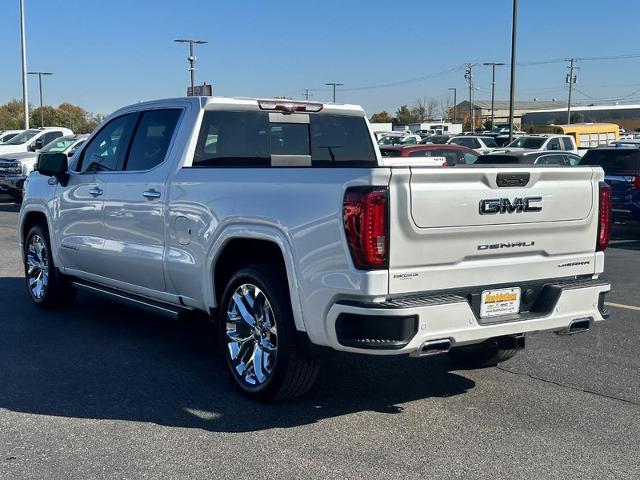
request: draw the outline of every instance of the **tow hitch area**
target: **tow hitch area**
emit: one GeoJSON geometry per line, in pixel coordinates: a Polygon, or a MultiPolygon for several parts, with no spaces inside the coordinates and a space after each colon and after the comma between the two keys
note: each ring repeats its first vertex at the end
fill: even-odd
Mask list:
{"type": "Polygon", "coordinates": [[[555,333],[559,335],[571,335],[588,331],[590,328],[593,321],[592,317],[583,318],[575,319],[571,321],[567,328],[566,328],[555,333]]]}

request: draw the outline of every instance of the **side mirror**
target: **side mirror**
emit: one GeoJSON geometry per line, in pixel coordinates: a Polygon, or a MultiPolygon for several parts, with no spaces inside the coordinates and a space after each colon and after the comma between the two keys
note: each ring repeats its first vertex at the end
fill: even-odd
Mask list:
{"type": "Polygon", "coordinates": [[[66,186],[69,178],[68,169],[68,159],[66,154],[62,153],[41,153],[38,158],[37,163],[37,169],[40,174],[47,176],[54,177],[59,181],[61,185],[66,186]]]}
{"type": "Polygon", "coordinates": [[[32,147],[34,152],[35,151],[42,149],[44,145],[43,146],[43,142],[42,138],[39,138],[35,140],[32,147]]]}

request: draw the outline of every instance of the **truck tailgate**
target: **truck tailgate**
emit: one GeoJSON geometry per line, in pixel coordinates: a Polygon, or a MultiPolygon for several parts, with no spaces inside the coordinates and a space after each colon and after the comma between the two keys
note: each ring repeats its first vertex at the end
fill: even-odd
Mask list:
{"type": "Polygon", "coordinates": [[[525,168],[503,166],[499,167],[419,168],[394,169],[390,183],[391,213],[389,290],[391,294],[441,290],[478,285],[492,285],[593,274],[597,271],[595,248],[597,229],[598,183],[602,178],[602,170],[585,167],[535,167],[525,168]]]}

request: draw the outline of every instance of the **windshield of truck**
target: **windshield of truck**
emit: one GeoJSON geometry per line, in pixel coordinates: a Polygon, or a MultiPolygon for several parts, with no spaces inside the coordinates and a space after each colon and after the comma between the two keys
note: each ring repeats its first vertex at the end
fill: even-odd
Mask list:
{"type": "Polygon", "coordinates": [[[394,136],[386,136],[382,138],[378,141],[379,146],[380,145],[395,145],[400,143],[402,139],[402,137],[394,136]]]}
{"type": "Polygon", "coordinates": [[[43,153],[48,153],[65,152],[76,140],[72,137],[61,137],[56,139],[45,146],[40,152],[43,153]]]}
{"type": "Polygon", "coordinates": [[[9,141],[4,144],[7,145],[18,145],[23,144],[29,141],[35,136],[41,132],[38,130],[27,130],[17,135],[9,141]]]}
{"type": "Polygon", "coordinates": [[[204,116],[193,162],[193,167],[212,167],[219,166],[232,167],[271,166],[272,156],[296,156],[311,157],[312,166],[377,166],[377,159],[369,131],[364,117],[344,115],[320,114],[309,116],[309,123],[299,123],[294,116],[291,122],[270,122],[268,113],[256,112],[206,111],[204,116]]]}
{"type": "Polygon", "coordinates": [[[541,148],[547,138],[541,137],[520,137],[506,146],[511,147],[529,149],[537,149],[541,148]]]}

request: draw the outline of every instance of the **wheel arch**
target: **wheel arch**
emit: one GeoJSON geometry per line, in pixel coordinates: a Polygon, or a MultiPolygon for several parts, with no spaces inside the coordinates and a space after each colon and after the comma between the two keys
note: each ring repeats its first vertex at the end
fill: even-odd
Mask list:
{"type": "Polygon", "coordinates": [[[295,267],[294,257],[291,244],[285,234],[276,228],[262,225],[234,225],[227,228],[218,236],[207,257],[207,266],[203,280],[203,297],[210,308],[216,308],[225,286],[223,282],[233,270],[241,266],[262,261],[277,261],[283,268],[288,284],[293,315],[296,329],[300,331],[306,331],[303,318],[301,300],[295,267]],[[246,248],[255,248],[248,254],[246,259],[238,260],[233,256],[239,249],[246,248]]]}
{"type": "Polygon", "coordinates": [[[50,245],[53,257],[54,263],[59,266],[56,247],[55,246],[55,240],[51,223],[46,209],[37,205],[29,205],[23,209],[20,216],[20,220],[18,232],[19,238],[19,244],[21,252],[21,256],[24,257],[24,243],[29,230],[34,223],[41,223],[45,225],[48,231],[50,245]]]}

